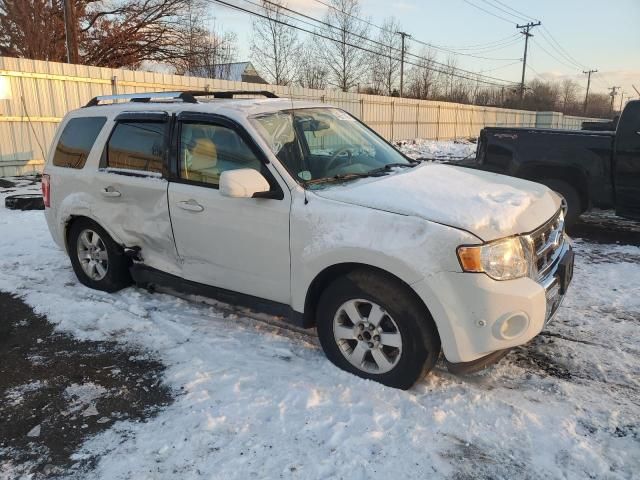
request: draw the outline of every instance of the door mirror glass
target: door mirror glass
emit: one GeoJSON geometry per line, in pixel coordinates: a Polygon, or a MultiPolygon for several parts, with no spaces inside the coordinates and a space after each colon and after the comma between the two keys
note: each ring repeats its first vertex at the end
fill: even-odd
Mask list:
{"type": "Polygon", "coordinates": [[[220,176],[219,188],[222,195],[227,197],[238,198],[252,198],[256,194],[267,192],[270,190],[270,185],[264,176],[256,170],[246,168],[224,171],[220,176]]]}

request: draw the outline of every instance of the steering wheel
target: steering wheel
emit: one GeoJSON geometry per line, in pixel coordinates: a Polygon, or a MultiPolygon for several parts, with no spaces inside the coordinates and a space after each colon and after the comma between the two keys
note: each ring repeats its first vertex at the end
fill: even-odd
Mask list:
{"type": "Polygon", "coordinates": [[[330,159],[326,167],[326,171],[328,171],[332,170],[335,166],[334,164],[338,163],[339,158],[340,154],[345,152],[348,154],[347,163],[348,164],[350,164],[352,159],[352,154],[351,150],[347,147],[342,147],[333,154],[330,159]]]}

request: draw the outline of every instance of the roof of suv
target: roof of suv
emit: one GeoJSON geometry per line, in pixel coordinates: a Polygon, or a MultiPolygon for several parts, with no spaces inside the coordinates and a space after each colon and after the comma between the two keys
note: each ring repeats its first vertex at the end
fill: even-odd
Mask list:
{"type": "Polygon", "coordinates": [[[244,99],[227,99],[201,100],[196,103],[182,102],[128,102],[84,107],[73,112],[73,116],[93,116],[100,112],[112,114],[135,111],[159,111],[177,113],[184,111],[214,113],[236,117],[247,117],[263,113],[268,113],[291,109],[319,107],[328,107],[329,105],[317,102],[300,101],[283,98],[271,98],[267,99],[248,98],[244,99]]]}

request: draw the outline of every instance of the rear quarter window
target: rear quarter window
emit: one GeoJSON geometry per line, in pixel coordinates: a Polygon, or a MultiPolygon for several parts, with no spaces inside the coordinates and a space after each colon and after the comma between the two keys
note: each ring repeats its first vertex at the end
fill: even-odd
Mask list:
{"type": "Polygon", "coordinates": [[[82,169],[93,146],[98,135],[106,122],[106,117],[83,117],[69,120],[65,126],[58,142],[54,153],[53,162],[54,166],[78,169],[82,169]]]}

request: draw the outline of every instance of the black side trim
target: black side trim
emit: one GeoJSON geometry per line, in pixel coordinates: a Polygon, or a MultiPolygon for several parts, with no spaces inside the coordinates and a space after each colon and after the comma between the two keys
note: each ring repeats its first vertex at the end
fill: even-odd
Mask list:
{"type": "Polygon", "coordinates": [[[115,119],[116,122],[127,121],[139,121],[162,122],[166,122],[169,118],[169,113],[161,111],[155,112],[127,112],[125,111],[116,116],[115,119]]]}
{"type": "Polygon", "coordinates": [[[182,293],[203,296],[234,305],[240,305],[262,313],[284,317],[287,322],[302,328],[309,328],[313,325],[307,325],[303,318],[303,314],[294,310],[288,305],[265,299],[191,281],[182,278],[141,264],[134,264],[130,270],[133,280],[139,287],[146,288],[158,285],[167,287],[182,293]]]}
{"type": "Polygon", "coordinates": [[[263,96],[267,98],[279,98],[276,94],[270,91],[262,90],[239,90],[237,91],[188,91],[181,94],[179,98],[188,103],[198,103],[196,97],[203,96],[207,96],[222,99],[233,99],[235,95],[256,95],[263,96]]]}
{"type": "Polygon", "coordinates": [[[497,351],[475,360],[468,362],[452,363],[445,359],[445,363],[449,372],[453,374],[470,374],[478,372],[496,363],[504,357],[511,349],[507,347],[507,349],[497,351]]]}

